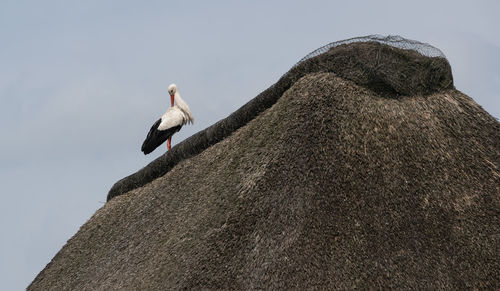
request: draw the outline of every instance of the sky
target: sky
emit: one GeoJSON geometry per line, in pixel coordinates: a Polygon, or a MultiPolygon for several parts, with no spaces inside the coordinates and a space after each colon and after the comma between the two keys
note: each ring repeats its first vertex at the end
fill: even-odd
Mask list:
{"type": "Polygon", "coordinates": [[[274,83],[294,64],[308,53],[330,42],[368,34],[397,35],[432,44],[443,51],[452,66],[456,88],[470,96],[494,117],[500,118],[500,33],[500,1],[271,1],[133,1],[121,0],[53,1],[0,0],[0,190],[2,201],[0,205],[0,290],[23,290],[64,245],[106,200],[107,192],[116,181],[138,170],[165,152],[165,145],[146,157],[139,149],[150,127],[169,105],[168,84],[176,83],[183,98],[189,105],[195,118],[194,125],[185,127],[173,137],[173,145],[224,118],[274,83]]]}

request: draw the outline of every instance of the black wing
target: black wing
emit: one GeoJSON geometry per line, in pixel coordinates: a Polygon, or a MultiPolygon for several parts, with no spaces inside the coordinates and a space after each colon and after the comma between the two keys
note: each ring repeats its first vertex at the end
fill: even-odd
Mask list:
{"type": "Polygon", "coordinates": [[[181,129],[181,125],[166,129],[167,130],[157,130],[161,122],[161,118],[155,122],[155,123],[151,128],[141,148],[141,150],[145,155],[150,153],[163,143],[169,138],[173,136],[173,134],[177,132],[181,129]]]}

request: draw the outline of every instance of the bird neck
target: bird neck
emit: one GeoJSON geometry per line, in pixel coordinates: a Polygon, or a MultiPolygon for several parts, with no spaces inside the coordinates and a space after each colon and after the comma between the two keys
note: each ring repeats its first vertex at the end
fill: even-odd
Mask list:
{"type": "Polygon", "coordinates": [[[193,122],[193,118],[188,105],[183,100],[178,92],[176,92],[174,96],[176,105],[179,109],[186,114],[190,122],[193,122]]]}
{"type": "Polygon", "coordinates": [[[172,100],[176,102],[175,103],[178,105],[181,104],[181,105],[186,103],[183,101],[185,100],[183,100],[178,92],[175,92],[175,93],[172,100]]]}

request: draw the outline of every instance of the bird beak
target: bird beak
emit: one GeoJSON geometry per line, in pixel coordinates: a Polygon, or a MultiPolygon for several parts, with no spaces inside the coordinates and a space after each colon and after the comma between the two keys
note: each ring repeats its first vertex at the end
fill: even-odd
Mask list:
{"type": "Polygon", "coordinates": [[[170,95],[171,97],[171,105],[173,108],[174,104],[174,94],[170,95]]]}

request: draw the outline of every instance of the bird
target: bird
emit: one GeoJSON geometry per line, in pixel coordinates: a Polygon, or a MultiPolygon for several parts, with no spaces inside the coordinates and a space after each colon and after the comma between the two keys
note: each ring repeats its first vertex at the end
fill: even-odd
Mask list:
{"type": "Polygon", "coordinates": [[[171,150],[171,137],[177,132],[187,123],[194,124],[194,119],[188,106],[185,101],[181,97],[177,87],[174,83],[168,86],[168,92],[171,98],[171,106],[153,125],[148,133],[146,138],[142,144],[141,151],[146,155],[152,152],[163,143],[167,140],[167,151],[171,150]]]}

